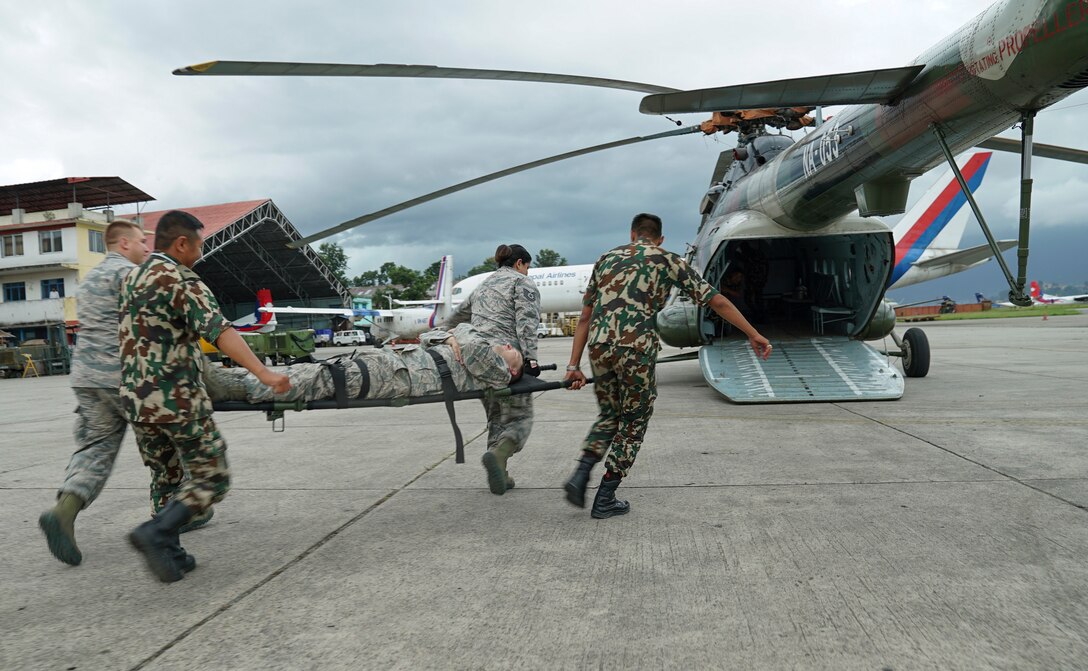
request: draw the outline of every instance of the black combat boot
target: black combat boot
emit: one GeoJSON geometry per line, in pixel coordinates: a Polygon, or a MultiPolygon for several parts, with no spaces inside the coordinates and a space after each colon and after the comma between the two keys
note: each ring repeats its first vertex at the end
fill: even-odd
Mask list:
{"type": "Polygon", "coordinates": [[[565,484],[566,498],[570,503],[581,508],[585,508],[585,494],[592,469],[598,460],[596,456],[588,452],[584,452],[574,473],[565,484]]]}
{"type": "MultiPolygon", "coordinates": [[[[176,500],[171,500],[163,510],[150,520],[140,525],[129,534],[130,543],[145,556],[149,568],[162,582],[174,582],[182,579],[187,563],[185,553],[179,542],[178,530],[194,516],[187,506],[176,500]]],[[[192,564],[195,568],[195,559],[192,564]]]]}
{"type": "Polygon", "coordinates": [[[617,515],[622,515],[629,512],[630,506],[627,501],[619,500],[615,497],[615,493],[621,481],[620,477],[608,472],[602,480],[593,503],[591,518],[602,519],[617,515]]]}

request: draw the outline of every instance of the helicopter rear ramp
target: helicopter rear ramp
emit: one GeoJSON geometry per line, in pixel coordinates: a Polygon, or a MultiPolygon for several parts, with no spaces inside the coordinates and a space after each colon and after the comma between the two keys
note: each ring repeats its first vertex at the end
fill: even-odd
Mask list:
{"type": "Polygon", "coordinates": [[[904,391],[903,375],[882,355],[862,342],[844,337],[775,338],[773,354],[765,361],[758,358],[746,340],[731,339],[704,346],[698,354],[705,381],[728,399],[736,403],[781,403],[815,401],[851,401],[892,400],[900,398],[904,391]]]}

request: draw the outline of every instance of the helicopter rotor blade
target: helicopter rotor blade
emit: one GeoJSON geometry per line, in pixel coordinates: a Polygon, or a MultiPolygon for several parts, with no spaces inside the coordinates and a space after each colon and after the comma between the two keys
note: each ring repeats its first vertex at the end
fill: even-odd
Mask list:
{"type": "Polygon", "coordinates": [[[826,75],[648,95],[641,101],[640,112],[647,114],[671,114],[771,108],[802,107],[872,103],[886,104],[896,99],[923,69],[924,64],[904,67],[826,75]]]}
{"type": "MultiPolygon", "coordinates": [[[[1084,164],[1088,164],[1088,151],[1069,148],[1056,145],[1033,143],[1031,152],[1033,156],[1060,160],[1084,164]]],[[[1021,154],[1021,141],[1007,138],[994,137],[975,145],[980,148],[1017,154],[1021,154]]]]}
{"type": "Polygon", "coordinates": [[[287,244],[289,248],[297,248],[338,233],[422,204],[496,179],[560,161],[604,150],[652,140],[701,132],[700,126],[691,126],[650,135],[632,137],[559,154],[495,172],[435,191],[363,216],[357,217],[287,244]]]}
{"type": "Polygon", "coordinates": [[[432,65],[382,64],[345,64],[245,61],[212,61],[205,63],[178,68],[173,71],[173,75],[232,76],[308,76],[331,77],[389,77],[467,79],[555,83],[617,89],[645,93],[673,93],[679,89],[623,80],[563,74],[519,71],[440,67],[432,65]]]}

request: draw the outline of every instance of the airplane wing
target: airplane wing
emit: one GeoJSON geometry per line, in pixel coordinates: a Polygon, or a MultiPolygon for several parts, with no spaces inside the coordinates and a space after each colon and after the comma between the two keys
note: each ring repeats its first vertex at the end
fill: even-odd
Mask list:
{"type": "MultiPolygon", "coordinates": [[[[946,265],[961,265],[966,266],[986,261],[992,257],[993,253],[989,245],[981,245],[971,248],[954,251],[921,261],[915,262],[914,266],[920,268],[931,268],[946,265]]],[[[1017,240],[1002,240],[997,242],[1002,252],[1017,246],[1017,240]]]]}
{"type": "Polygon", "coordinates": [[[267,306],[259,308],[261,312],[267,312],[285,314],[314,314],[337,315],[349,318],[354,317],[362,317],[377,316],[380,314],[377,310],[342,308],[305,308],[283,307],[267,306]]]}

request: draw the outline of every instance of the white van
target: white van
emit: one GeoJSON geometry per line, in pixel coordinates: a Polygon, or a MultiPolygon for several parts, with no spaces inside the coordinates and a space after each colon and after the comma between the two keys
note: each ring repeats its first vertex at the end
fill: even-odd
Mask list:
{"type": "Polygon", "coordinates": [[[333,337],[333,345],[338,346],[355,346],[368,344],[370,342],[368,334],[364,331],[358,330],[349,330],[335,333],[333,337]]]}

